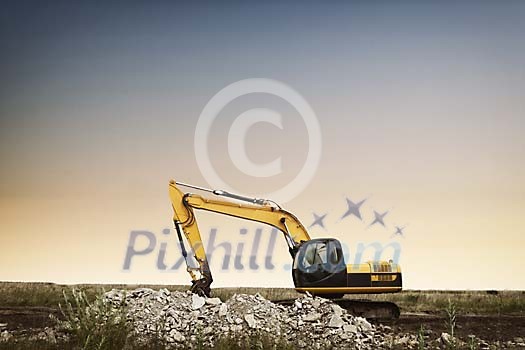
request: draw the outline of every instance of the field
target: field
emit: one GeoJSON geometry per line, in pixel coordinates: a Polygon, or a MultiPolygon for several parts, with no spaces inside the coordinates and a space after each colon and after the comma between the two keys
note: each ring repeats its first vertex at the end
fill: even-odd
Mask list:
{"type": "MultiPolygon", "coordinates": [[[[493,344],[504,344],[510,341],[516,342],[516,338],[523,338],[525,334],[525,291],[413,291],[409,290],[397,294],[379,295],[358,295],[359,299],[390,301],[395,303],[401,308],[401,318],[381,323],[391,326],[394,331],[417,334],[423,332],[436,338],[443,332],[450,332],[450,313],[453,312],[455,332],[460,339],[468,339],[472,334],[493,344]]],[[[72,286],[42,283],[22,283],[0,282],[0,324],[4,324],[3,330],[21,333],[39,332],[46,327],[52,326],[54,321],[49,317],[50,313],[58,318],[62,317],[58,305],[64,303],[64,293],[70,294],[73,288],[84,291],[88,300],[92,300],[103,291],[108,291],[113,288],[124,289],[134,289],[140,287],[149,287],[155,289],[166,288],[172,291],[186,290],[187,286],[116,285],[80,285],[72,286]]],[[[212,293],[224,301],[236,293],[251,294],[259,293],[268,300],[295,298],[299,296],[293,289],[275,288],[216,288],[212,293]]],[[[0,348],[10,348],[8,343],[0,341],[0,348]]]]}

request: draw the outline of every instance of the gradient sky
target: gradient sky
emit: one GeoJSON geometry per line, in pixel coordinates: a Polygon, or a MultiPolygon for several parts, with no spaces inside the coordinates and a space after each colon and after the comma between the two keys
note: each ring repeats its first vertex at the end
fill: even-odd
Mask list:
{"type": "MultiPolygon", "coordinates": [[[[312,236],[335,236],[345,243],[352,253],[358,243],[398,241],[402,247],[401,260],[406,288],[451,289],[525,289],[525,275],[516,271],[524,266],[525,228],[525,3],[521,1],[489,2],[389,3],[339,2],[329,5],[312,2],[258,4],[242,2],[184,5],[173,2],[97,3],[5,1],[0,12],[0,164],[0,280],[49,281],[57,282],[188,283],[185,271],[158,272],[154,254],[136,259],[130,272],[121,271],[130,230],[149,230],[169,244],[172,261],[178,258],[174,236],[161,237],[162,229],[171,227],[171,209],[166,192],[169,178],[207,186],[194,157],[194,134],[198,116],[211,97],[224,87],[238,80],[257,77],[280,80],[301,93],[314,109],[320,121],[323,144],[321,162],[312,184],[285,207],[310,225],[313,213],[327,213],[327,230],[313,227],[312,236]],[[344,196],[357,200],[369,197],[363,208],[363,221],[339,219],[346,208],[344,196]],[[372,220],[372,210],[390,210],[386,229],[365,226],[372,220]],[[391,238],[395,225],[407,225],[405,238],[391,238]]],[[[297,111],[279,98],[258,94],[237,99],[220,113],[208,141],[213,165],[225,180],[240,193],[253,194],[277,189],[295,177],[304,161],[308,144],[306,129],[297,111]],[[252,161],[263,163],[282,156],[283,173],[273,178],[254,179],[235,169],[227,151],[228,128],[239,113],[255,107],[277,109],[283,116],[284,130],[262,123],[251,128],[245,148],[252,161]]],[[[220,271],[220,264],[212,262],[217,286],[236,286],[241,279],[244,285],[291,286],[284,241],[279,236],[275,260],[280,263],[274,271],[220,271]]],[[[218,228],[222,240],[249,245],[257,226],[208,214],[199,221],[205,237],[211,228],[218,228]],[[240,236],[239,228],[249,228],[249,235],[240,236]]]]}

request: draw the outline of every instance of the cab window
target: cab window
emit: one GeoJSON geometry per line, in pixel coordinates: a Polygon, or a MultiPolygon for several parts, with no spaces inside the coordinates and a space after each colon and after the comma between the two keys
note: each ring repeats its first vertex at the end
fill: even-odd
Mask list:
{"type": "Polygon", "coordinates": [[[328,260],[327,259],[327,245],[323,242],[313,244],[309,244],[306,249],[303,260],[303,266],[308,267],[314,265],[326,264],[328,260]]]}

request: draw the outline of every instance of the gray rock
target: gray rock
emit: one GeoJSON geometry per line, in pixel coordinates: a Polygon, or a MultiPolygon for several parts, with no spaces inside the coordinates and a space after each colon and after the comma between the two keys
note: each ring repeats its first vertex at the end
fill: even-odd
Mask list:
{"type": "Polygon", "coordinates": [[[205,303],[205,298],[202,297],[196,294],[192,294],[192,309],[195,310],[200,309],[205,303]]]}
{"type": "Polygon", "coordinates": [[[365,318],[361,317],[356,317],[355,320],[356,324],[365,332],[370,331],[374,328],[373,327],[365,318]]]}
{"type": "Polygon", "coordinates": [[[8,341],[13,338],[13,335],[9,332],[6,330],[5,330],[0,333],[0,340],[3,341],[8,341]]]}
{"type": "Polygon", "coordinates": [[[218,314],[222,317],[227,315],[228,311],[228,307],[226,303],[225,305],[224,303],[220,305],[218,314]]]}
{"type": "MultiPolygon", "coordinates": [[[[231,331],[237,333],[237,332],[241,332],[243,328],[242,327],[240,324],[236,324],[238,325],[233,325],[230,327],[231,331]]],[[[241,321],[242,323],[242,320],[241,321]]]]}
{"type": "Polygon", "coordinates": [[[353,335],[352,333],[347,333],[343,332],[339,334],[341,338],[345,340],[350,339],[354,336],[353,335]]]}
{"type": "Polygon", "coordinates": [[[343,326],[345,324],[341,317],[335,314],[330,318],[330,320],[328,326],[332,328],[339,328],[343,326]]]}
{"type": "Polygon", "coordinates": [[[54,330],[50,328],[46,327],[44,331],[46,335],[46,341],[52,344],[56,344],[57,342],[56,334],[54,330]]]}
{"type": "Polygon", "coordinates": [[[408,336],[403,336],[403,337],[396,339],[394,343],[397,345],[406,345],[410,342],[410,338],[406,337],[408,336]]]}
{"type": "Polygon", "coordinates": [[[175,330],[171,330],[169,334],[170,337],[174,339],[173,340],[177,342],[181,342],[185,341],[185,337],[179,331],[175,330]]]}
{"type": "Polygon", "coordinates": [[[389,326],[385,325],[380,325],[380,328],[385,331],[390,331],[393,329],[389,326]]]}
{"type": "Polygon", "coordinates": [[[206,298],[205,302],[207,303],[205,304],[214,305],[218,305],[222,303],[222,301],[220,299],[215,297],[216,298],[206,298]]]}
{"type": "Polygon", "coordinates": [[[335,315],[340,316],[342,315],[344,310],[338,305],[336,304],[332,304],[334,305],[331,305],[332,310],[335,315]]]}
{"type": "Polygon", "coordinates": [[[446,345],[451,344],[451,343],[454,339],[451,335],[445,332],[443,332],[439,338],[440,342],[446,345]]]}
{"type": "Polygon", "coordinates": [[[354,334],[358,332],[358,328],[354,325],[350,324],[348,325],[344,325],[343,328],[343,332],[346,333],[352,333],[354,334]]]}
{"type": "Polygon", "coordinates": [[[317,321],[321,319],[321,314],[317,313],[318,312],[314,312],[312,313],[306,314],[302,319],[307,322],[313,322],[317,321]]]}
{"type": "Polygon", "coordinates": [[[256,324],[256,321],[253,315],[251,314],[246,314],[244,318],[250,328],[255,328],[256,324]]]}

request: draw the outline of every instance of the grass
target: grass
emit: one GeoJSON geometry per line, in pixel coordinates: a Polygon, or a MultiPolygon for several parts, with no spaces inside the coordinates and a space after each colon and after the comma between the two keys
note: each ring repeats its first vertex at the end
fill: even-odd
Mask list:
{"type": "Polygon", "coordinates": [[[456,349],[457,342],[455,338],[455,332],[457,324],[457,308],[454,302],[452,302],[449,297],[447,306],[445,310],[446,315],[445,322],[445,326],[446,326],[451,337],[450,342],[447,347],[451,349],[456,349]]]}
{"type": "Polygon", "coordinates": [[[453,302],[449,299],[448,304],[445,310],[446,314],[446,326],[449,331],[449,333],[453,339],[455,335],[455,331],[457,323],[457,309],[455,303],[453,302]]]}
{"type": "Polygon", "coordinates": [[[446,310],[449,304],[449,299],[453,301],[456,308],[464,315],[472,314],[479,315],[499,315],[503,314],[516,315],[525,315],[525,291],[439,291],[435,290],[425,291],[419,291],[409,290],[394,294],[358,295],[359,298],[381,301],[387,301],[394,302],[401,308],[402,312],[418,312],[439,313],[443,310],[446,310]]]}
{"type": "Polygon", "coordinates": [[[423,350],[426,348],[424,334],[424,329],[423,325],[421,325],[417,335],[418,345],[418,350],[423,350]]]}
{"type": "MultiPolygon", "coordinates": [[[[402,312],[423,312],[438,313],[447,308],[449,299],[453,300],[456,307],[463,314],[494,315],[508,314],[525,315],[525,291],[422,291],[409,290],[393,294],[347,295],[346,298],[355,298],[394,302],[401,308],[402,312]]],[[[189,286],[141,285],[76,285],[72,286],[47,283],[30,283],[0,282],[0,306],[28,306],[51,307],[56,308],[63,299],[63,292],[70,293],[75,288],[85,293],[87,300],[92,301],[102,289],[109,290],[113,288],[132,290],[141,287],[147,287],[155,289],[166,288],[172,291],[180,291],[187,290],[189,286]]],[[[218,297],[225,301],[236,293],[252,294],[259,293],[267,299],[272,300],[296,298],[300,295],[291,288],[241,288],[219,288],[213,289],[213,295],[218,297]]]]}
{"type": "Polygon", "coordinates": [[[28,306],[51,307],[57,307],[59,303],[64,302],[63,293],[70,293],[74,290],[78,290],[83,292],[88,300],[95,300],[96,296],[103,290],[107,291],[114,288],[121,289],[132,290],[138,288],[145,287],[157,289],[167,287],[172,291],[179,290],[186,290],[187,286],[171,286],[143,285],[95,284],[64,285],[49,283],[29,283],[7,282],[0,282],[0,306],[28,306]]]}
{"type": "Polygon", "coordinates": [[[131,326],[126,320],[127,307],[123,303],[115,309],[110,303],[104,302],[101,294],[96,296],[95,301],[89,301],[84,291],[76,290],[72,290],[70,295],[64,291],[64,303],[59,305],[65,321],[61,322],[63,326],[70,334],[75,343],[77,343],[81,349],[92,349],[107,350],[116,347],[124,349],[133,347],[133,339],[131,326]]]}

